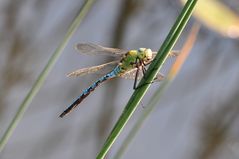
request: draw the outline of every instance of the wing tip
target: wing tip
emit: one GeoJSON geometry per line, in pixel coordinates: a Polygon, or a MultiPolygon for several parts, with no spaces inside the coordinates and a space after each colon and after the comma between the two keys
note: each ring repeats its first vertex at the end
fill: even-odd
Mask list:
{"type": "Polygon", "coordinates": [[[170,56],[175,57],[177,57],[180,53],[180,51],[178,50],[171,50],[170,52],[170,56]]]}
{"type": "Polygon", "coordinates": [[[67,72],[66,77],[71,77],[75,76],[75,73],[73,72],[69,73],[68,74],[67,72]]]}
{"type": "MultiPolygon", "coordinates": [[[[180,50],[171,50],[169,54],[170,57],[176,57],[180,54],[180,50]]],[[[156,51],[152,53],[155,55],[158,53],[156,51]]]]}
{"type": "Polygon", "coordinates": [[[83,45],[83,43],[78,43],[74,45],[74,49],[76,50],[80,50],[80,49],[83,45]]]}

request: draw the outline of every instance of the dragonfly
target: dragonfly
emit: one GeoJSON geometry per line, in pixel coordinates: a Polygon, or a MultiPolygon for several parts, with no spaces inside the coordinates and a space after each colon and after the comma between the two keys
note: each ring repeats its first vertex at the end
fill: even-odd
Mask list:
{"type": "MultiPolygon", "coordinates": [[[[113,69],[107,73],[94,82],[94,83],[84,90],[76,100],[66,109],[61,113],[59,117],[63,118],[63,117],[71,112],[75,108],[92,92],[102,83],[109,80],[117,77],[121,77],[127,79],[134,79],[134,83],[133,88],[136,89],[137,87],[137,81],[143,77],[146,71],[146,66],[150,64],[153,60],[157,52],[153,52],[150,48],[140,48],[136,50],[127,50],[115,48],[110,48],[95,44],[91,43],[78,43],[75,47],[80,53],[90,55],[103,55],[114,56],[115,60],[107,63],[96,66],[85,68],[79,69],[68,74],[67,76],[70,77],[85,76],[83,75],[95,73],[110,67],[113,69]]],[[[159,72],[153,81],[159,81],[163,80],[164,76],[159,72]]],[[[177,56],[178,51],[171,51],[169,55],[172,56],[177,56]]]]}

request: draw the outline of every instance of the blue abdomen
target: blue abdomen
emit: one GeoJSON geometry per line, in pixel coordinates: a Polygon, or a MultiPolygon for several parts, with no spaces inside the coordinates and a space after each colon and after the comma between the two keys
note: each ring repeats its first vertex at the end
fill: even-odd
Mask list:
{"type": "Polygon", "coordinates": [[[97,86],[103,82],[109,79],[116,77],[122,70],[121,71],[120,66],[116,66],[112,71],[100,78],[89,87],[83,91],[81,95],[64,111],[60,116],[61,117],[63,117],[71,111],[85,99],[97,86]]]}

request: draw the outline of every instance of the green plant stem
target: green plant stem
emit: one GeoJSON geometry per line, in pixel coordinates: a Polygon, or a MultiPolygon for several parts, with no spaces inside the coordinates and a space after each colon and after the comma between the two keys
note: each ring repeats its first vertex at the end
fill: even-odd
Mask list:
{"type": "Polygon", "coordinates": [[[133,113],[137,107],[137,106],[145,94],[150,85],[155,77],[162,66],[168,55],[182,31],[190,17],[192,13],[192,11],[197,1],[198,0],[188,0],[179,16],[178,17],[175,23],[171,29],[166,39],[159,50],[156,57],[150,65],[147,71],[146,70],[145,78],[142,79],[139,84],[140,87],[134,91],[133,95],[132,95],[124,109],[124,110],[114,127],[107,139],[97,157],[97,159],[103,159],[120,133],[133,113]]]}
{"type": "Polygon", "coordinates": [[[127,136],[124,140],[116,154],[114,158],[115,159],[120,159],[123,155],[126,150],[138,131],[141,127],[145,120],[149,115],[152,111],[154,107],[154,105],[156,105],[159,99],[166,88],[170,85],[171,81],[169,80],[164,80],[162,84],[160,86],[159,90],[151,97],[150,102],[146,105],[148,106],[144,109],[143,113],[137,121],[136,123],[131,130],[127,136]]]}
{"type": "Polygon", "coordinates": [[[172,83],[174,79],[177,75],[181,68],[183,63],[184,63],[186,58],[190,52],[194,44],[200,27],[196,22],[192,28],[190,35],[188,37],[186,42],[185,42],[183,47],[179,56],[170,70],[168,75],[154,94],[149,101],[150,101],[147,105],[147,106],[143,112],[140,116],[135,124],[127,136],[124,140],[117,152],[114,158],[115,159],[120,159],[123,155],[129,145],[135,136],[138,131],[142,126],[146,119],[150,114],[156,106],[156,105],[162,96],[162,93],[163,95],[165,89],[172,83]]]}
{"type": "Polygon", "coordinates": [[[35,96],[40,89],[44,82],[47,76],[66,46],[72,36],[79,26],[82,20],[91,7],[95,0],[86,0],[80,11],[78,15],[70,26],[63,40],[57,48],[42,71],[35,82],[31,89],[21,104],[18,110],[13,119],[9,125],[6,131],[2,137],[0,141],[0,152],[2,151],[13,132],[17,125],[19,123],[28,107],[35,96]]]}

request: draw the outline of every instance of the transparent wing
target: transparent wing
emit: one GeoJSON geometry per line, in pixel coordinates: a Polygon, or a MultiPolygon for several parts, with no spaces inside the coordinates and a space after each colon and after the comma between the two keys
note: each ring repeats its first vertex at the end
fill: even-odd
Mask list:
{"type": "MultiPolygon", "coordinates": [[[[170,52],[169,57],[177,57],[179,55],[180,51],[178,50],[173,50],[171,51],[170,52]]],[[[153,52],[153,58],[156,56],[157,52],[153,52]]]]}
{"type": "Polygon", "coordinates": [[[116,61],[109,62],[101,65],[89,67],[87,68],[83,68],[72,72],[68,74],[67,73],[67,77],[71,77],[84,76],[84,75],[94,73],[103,69],[104,67],[104,69],[108,68],[108,69],[110,68],[111,69],[120,62],[118,61],[120,60],[116,60],[116,61]]]}
{"type": "MultiPolygon", "coordinates": [[[[129,71],[128,71],[122,75],[119,76],[126,79],[134,80],[136,75],[137,68],[135,68],[131,70],[129,71]]],[[[164,75],[160,73],[159,72],[154,81],[154,82],[158,82],[163,80],[164,79],[164,75]]],[[[139,71],[138,78],[137,80],[141,80],[139,79],[143,78],[143,72],[141,71],[139,71]]]]}
{"type": "Polygon", "coordinates": [[[80,43],[75,46],[75,48],[81,53],[91,55],[100,55],[117,56],[121,56],[127,53],[128,51],[126,50],[114,48],[109,48],[94,44],[90,43],[80,43]]]}
{"type": "MultiPolygon", "coordinates": [[[[174,50],[172,50],[169,55],[169,57],[175,57],[179,55],[180,51],[174,50]]],[[[145,65],[147,65],[151,63],[155,57],[157,53],[158,52],[153,52],[153,54],[152,59],[146,62],[145,65]]]]}

